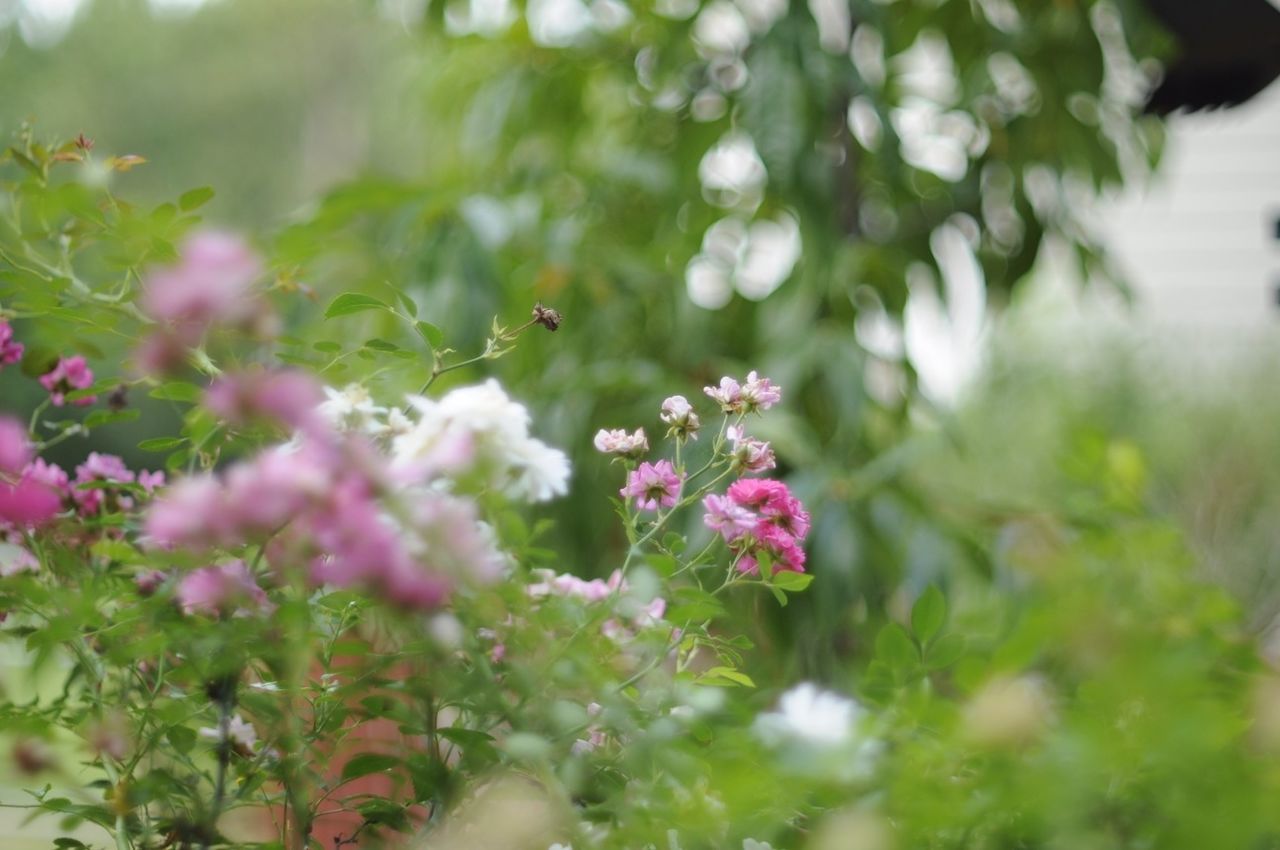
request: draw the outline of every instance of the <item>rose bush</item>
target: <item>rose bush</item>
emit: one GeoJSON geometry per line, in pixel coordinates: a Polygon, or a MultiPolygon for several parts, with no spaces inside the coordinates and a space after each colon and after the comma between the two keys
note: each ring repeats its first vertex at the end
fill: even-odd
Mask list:
{"type": "Polygon", "coordinates": [[[30,676],[0,702],[0,720],[27,795],[2,801],[65,826],[57,847],[203,847],[764,848],[1270,846],[1280,829],[1273,801],[1280,779],[1280,685],[1262,666],[1231,602],[1191,579],[1191,558],[1174,530],[1145,512],[1131,464],[1087,465],[1051,512],[1014,521],[988,548],[999,575],[903,589],[896,616],[850,624],[862,643],[841,675],[819,686],[760,663],[770,632],[757,624],[830,577],[808,572],[805,545],[814,519],[778,473],[774,447],[751,433],[788,392],[753,370],[685,394],[653,399],[648,421],[613,423],[593,440],[626,545],[592,563],[568,563],[544,546],[539,507],[570,487],[570,464],[518,398],[484,371],[531,334],[571,333],[575,318],[541,305],[508,305],[479,352],[451,351],[447,321],[428,322],[416,298],[387,281],[383,296],[332,291],[240,237],[202,227],[199,190],[156,209],[135,208],[84,174],[136,165],[129,157],[98,159],[84,142],[44,145],[27,135],[8,151],[0,216],[0,362],[30,406],[0,416],[0,636],[29,662],[30,676]],[[157,461],[143,468],[99,448],[118,422],[154,423],[140,447],[157,461]],[[373,315],[382,335],[351,344],[373,315]],[[57,458],[75,446],[85,459],[65,466],[57,458]]]}

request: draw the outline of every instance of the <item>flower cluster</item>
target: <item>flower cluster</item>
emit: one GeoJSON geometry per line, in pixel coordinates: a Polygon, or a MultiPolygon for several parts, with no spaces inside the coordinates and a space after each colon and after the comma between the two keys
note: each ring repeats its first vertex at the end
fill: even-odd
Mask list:
{"type": "Polygon", "coordinates": [[[135,506],[138,487],[146,496],[165,483],[163,472],[130,471],[121,459],[113,455],[91,453],[85,462],[76,467],[74,483],[62,468],[35,456],[24,428],[16,419],[0,418],[0,528],[33,528],[46,524],[64,510],[74,509],[80,516],[89,517],[102,513],[104,508],[111,511],[130,510],[135,506]]]}
{"type": "MultiPolygon", "coordinates": [[[[620,570],[615,570],[606,581],[599,578],[588,580],[569,574],[556,574],[552,570],[541,569],[533,571],[537,581],[526,588],[530,596],[539,599],[554,596],[576,599],[591,603],[597,603],[612,598],[623,598],[631,589],[620,570]]],[[[655,597],[645,603],[635,602],[626,612],[631,627],[638,629],[653,627],[661,622],[666,610],[666,600],[661,597],[655,597]]],[[[623,643],[633,635],[628,626],[615,619],[609,619],[602,624],[602,631],[605,636],[623,643]]]]}
{"type": "Polygon", "coordinates": [[[455,389],[437,400],[416,396],[408,400],[419,420],[394,438],[392,445],[393,465],[398,471],[416,476],[436,474],[443,470],[466,468],[485,488],[521,501],[542,502],[567,492],[570,468],[566,455],[529,435],[530,415],[526,408],[508,397],[496,380],[490,379],[483,384],[455,389]]]}
{"type": "Polygon", "coordinates": [[[801,544],[810,527],[810,518],[803,506],[781,481],[744,478],[732,483],[724,496],[710,494],[702,501],[706,510],[704,523],[718,533],[736,554],[738,569],[743,573],[758,574],[760,559],[767,556],[775,570],[804,571],[805,553],[801,544]]]}
{"type": "Polygon", "coordinates": [[[727,413],[743,414],[767,410],[781,401],[781,389],[773,385],[768,378],[759,377],[755,371],[750,371],[744,384],[730,377],[722,377],[718,387],[704,387],[704,393],[718,403],[723,411],[727,413]]]}
{"type": "Polygon", "coordinates": [[[322,390],[300,373],[266,373],[220,381],[205,403],[226,419],[265,416],[298,429],[292,440],[231,465],[224,473],[193,476],[177,482],[152,507],[145,520],[145,541],[150,547],[205,552],[254,544],[266,546],[268,561],[277,566],[302,563],[315,584],[373,587],[398,605],[427,610],[443,604],[458,579],[493,581],[506,564],[473,502],[455,493],[477,479],[507,495],[539,501],[567,487],[568,463],[564,455],[527,435],[528,411],[508,398],[496,382],[454,390],[440,400],[411,399],[420,415],[416,423],[405,416],[385,453],[369,437],[388,433],[382,421],[393,415],[352,390],[322,390]]]}
{"type": "MultiPolygon", "coordinates": [[[[74,391],[86,389],[93,385],[94,376],[83,356],[61,357],[54,368],[39,378],[39,382],[50,394],[50,401],[55,406],[62,406],[67,402],[66,395],[74,391]]],[[[97,399],[93,395],[72,400],[73,405],[84,406],[93,404],[97,399]]]]}

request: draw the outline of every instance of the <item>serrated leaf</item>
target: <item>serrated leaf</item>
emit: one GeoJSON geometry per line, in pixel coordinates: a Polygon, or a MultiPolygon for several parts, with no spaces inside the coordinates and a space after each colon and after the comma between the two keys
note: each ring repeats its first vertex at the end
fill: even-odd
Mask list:
{"type": "Polygon", "coordinates": [[[329,319],[375,309],[389,310],[390,306],[377,298],[359,293],[343,293],[335,298],[325,311],[324,318],[329,319]]]}
{"type": "Polygon", "coordinates": [[[923,646],[939,632],[945,621],[947,607],[945,597],[935,585],[929,585],[913,606],[911,614],[912,631],[923,646]]]}
{"type": "Polygon", "coordinates": [[[194,210],[207,203],[214,197],[215,193],[214,189],[206,186],[190,190],[179,196],[178,205],[182,211],[187,212],[194,210]]]}

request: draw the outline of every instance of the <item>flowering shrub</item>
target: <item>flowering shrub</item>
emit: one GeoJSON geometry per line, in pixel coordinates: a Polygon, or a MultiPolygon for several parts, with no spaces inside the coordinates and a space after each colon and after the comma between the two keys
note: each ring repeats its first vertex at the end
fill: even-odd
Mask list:
{"type": "Polygon", "coordinates": [[[679,394],[652,403],[650,420],[599,431],[593,442],[619,522],[619,546],[590,564],[566,563],[547,546],[539,508],[569,491],[571,466],[512,388],[477,374],[534,333],[571,333],[572,321],[541,303],[515,328],[495,322],[482,351],[459,355],[407,291],[340,292],[316,308],[297,270],[195,220],[206,193],[187,194],[164,211],[137,211],[100,188],[52,174],[92,164],[86,144],[37,145],[28,138],[0,209],[0,363],[31,405],[0,417],[0,636],[29,662],[30,676],[0,703],[3,730],[26,796],[2,803],[58,819],[61,847],[233,847],[764,848],[1263,846],[1275,835],[1280,685],[1261,667],[1231,604],[1189,578],[1191,559],[1175,533],[1128,498],[1125,465],[1086,479],[1055,514],[1011,523],[998,541],[981,540],[1009,593],[984,578],[949,576],[949,591],[913,586],[853,624],[858,647],[831,647],[847,664],[823,686],[769,662],[763,619],[790,614],[794,595],[841,577],[813,569],[805,550],[819,502],[842,494],[791,489],[787,458],[758,436],[790,390],[753,371],[705,387],[700,405],[679,394]],[[147,469],[98,445],[119,422],[160,423],[138,448],[161,457],[147,469]],[[380,335],[353,347],[350,338],[377,317],[380,335]],[[58,461],[78,445],[83,461],[58,461]]]}

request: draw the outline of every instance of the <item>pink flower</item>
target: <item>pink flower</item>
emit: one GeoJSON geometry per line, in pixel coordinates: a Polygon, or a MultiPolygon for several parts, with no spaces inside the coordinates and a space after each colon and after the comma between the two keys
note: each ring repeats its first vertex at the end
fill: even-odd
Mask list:
{"type": "Polygon", "coordinates": [[[260,308],[251,294],[251,286],[261,273],[261,262],[243,240],[233,235],[206,230],[189,237],[182,247],[180,260],[176,265],[153,270],[147,277],[141,302],[142,311],[157,321],[173,323],[187,344],[195,344],[211,324],[218,323],[238,323],[253,319],[260,308]]]}
{"type": "Polygon", "coordinates": [[[660,420],[670,426],[668,434],[679,439],[696,439],[698,430],[702,427],[699,418],[686,398],[681,395],[675,395],[664,400],[661,406],[660,420]]]}
{"type": "Polygon", "coordinates": [[[729,377],[722,377],[719,387],[705,387],[704,392],[720,404],[722,411],[729,413],[748,413],[766,410],[781,401],[781,390],[768,379],[759,377],[756,371],[751,371],[748,375],[745,384],[740,385],[737,381],[729,377]]]}
{"type": "MultiPolygon", "coordinates": [[[[40,383],[50,392],[50,400],[54,406],[62,406],[66,403],[65,395],[74,390],[88,389],[93,383],[93,374],[83,357],[78,355],[68,358],[61,358],[52,370],[39,378],[40,383]]],[[[72,404],[79,406],[89,406],[97,400],[95,396],[76,399],[72,404]]]]}
{"type": "Polygon", "coordinates": [[[776,467],[776,459],[769,443],[746,436],[741,426],[730,426],[725,433],[733,444],[730,454],[737,469],[750,473],[766,471],[776,467]]]}
{"type": "Polygon", "coordinates": [[[810,529],[810,519],[801,502],[792,495],[785,484],[779,481],[742,478],[731,485],[724,497],[709,496],[703,501],[708,510],[703,522],[722,535],[733,551],[739,555],[738,569],[745,573],[758,574],[761,555],[767,555],[771,561],[773,570],[788,570],[803,572],[806,558],[801,542],[810,529]]]}
{"type": "Polygon", "coordinates": [[[40,565],[34,555],[21,544],[21,537],[17,535],[7,535],[0,533],[0,577],[10,577],[25,572],[38,572],[40,565]]]}
{"type": "Polygon", "coordinates": [[[638,509],[655,510],[673,507],[678,500],[682,479],[668,460],[661,460],[654,464],[644,462],[629,474],[627,484],[619,493],[625,499],[635,498],[638,509]]]}
{"type": "Polygon", "coordinates": [[[0,480],[0,523],[27,528],[39,526],[49,521],[61,511],[67,486],[67,477],[65,472],[55,465],[47,464],[39,457],[26,466],[17,480],[11,483],[0,480]]]}
{"type": "Polygon", "coordinates": [[[225,543],[232,545],[234,532],[228,517],[229,509],[219,482],[213,476],[203,475],[184,478],[167,488],[163,495],[151,504],[144,520],[143,545],[154,548],[181,548],[201,550],[225,543]]]}
{"type": "Polygon", "coordinates": [[[759,570],[759,559],[762,554],[767,554],[771,559],[773,572],[784,570],[803,572],[806,558],[805,552],[794,537],[776,526],[762,523],[755,531],[753,544],[738,561],[738,571],[748,574],[757,574],[759,570]]]}
{"type": "MultiPolygon", "coordinates": [[[[76,484],[80,485],[98,482],[133,483],[136,475],[127,468],[119,457],[92,452],[84,463],[76,467],[76,484]]],[[[78,486],[71,490],[71,495],[83,515],[93,515],[100,512],[109,495],[116,495],[118,506],[126,510],[132,507],[133,502],[131,498],[108,492],[108,488],[100,487],[82,489],[78,486]]]]}
{"type": "Polygon", "coordinates": [[[766,410],[781,401],[781,389],[774,386],[768,378],[759,377],[754,370],[748,373],[746,383],[742,385],[741,397],[747,412],[753,412],[757,410],[766,410]]]}
{"type": "Polygon", "coordinates": [[[210,387],[205,396],[205,406],[220,417],[234,423],[239,423],[258,417],[273,419],[295,429],[323,428],[323,418],[317,410],[324,400],[323,388],[310,376],[294,369],[266,372],[250,372],[221,378],[210,387]]]}
{"type": "Polygon", "coordinates": [[[24,345],[13,341],[13,330],[7,321],[0,319],[0,367],[13,364],[21,360],[24,352],[24,345]]]}
{"type": "Polygon", "coordinates": [[[601,452],[634,458],[640,457],[649,450],[649,445],[643,428],[639,428],[632,434],[628,434],[624,429],[604,430],[598,431],[593,441],[596,449],[601,452]]]}
{"type": "Polygon", "coordinates": [[[145,597],[152,596],[163,584],[168,579],[168,574],[159,570],[146,570],[134,576],[134,583],[140,594],[145,597]]]}
{"type": "Polygon", "coordinates": [[[721,535],[726,542],[731,543],[754,529],[759,519],[755,513],[725,496],[710,494],[704,498],[703,503],[707,511],[704,517],[704,524],[721,535]]]}
{"type": "Polygon", "coordinates": [[[26,427],[19,420],[5,416],[0,416],[0,482],[10,476],[18,476],[31,459],[32,451],[28,439],[26,427]]]}
{"type": "Polygon", "coordinates": [[[704,393],[718,403],[724,412],[741,412],[742,406],[742,388],[735,379],[723,376],[718,387],[704,386],[704,393]]]}
{"type": "Polygon", "coordinates": [[[186,615],[200,614],[218,616],[229,613],[240,615],[249,613],[270,614],[275,608],[242,561],[235,561],[225,564],[206,567],[190,572],[179,582],[176,593],[177,601],[186,615]]]}

